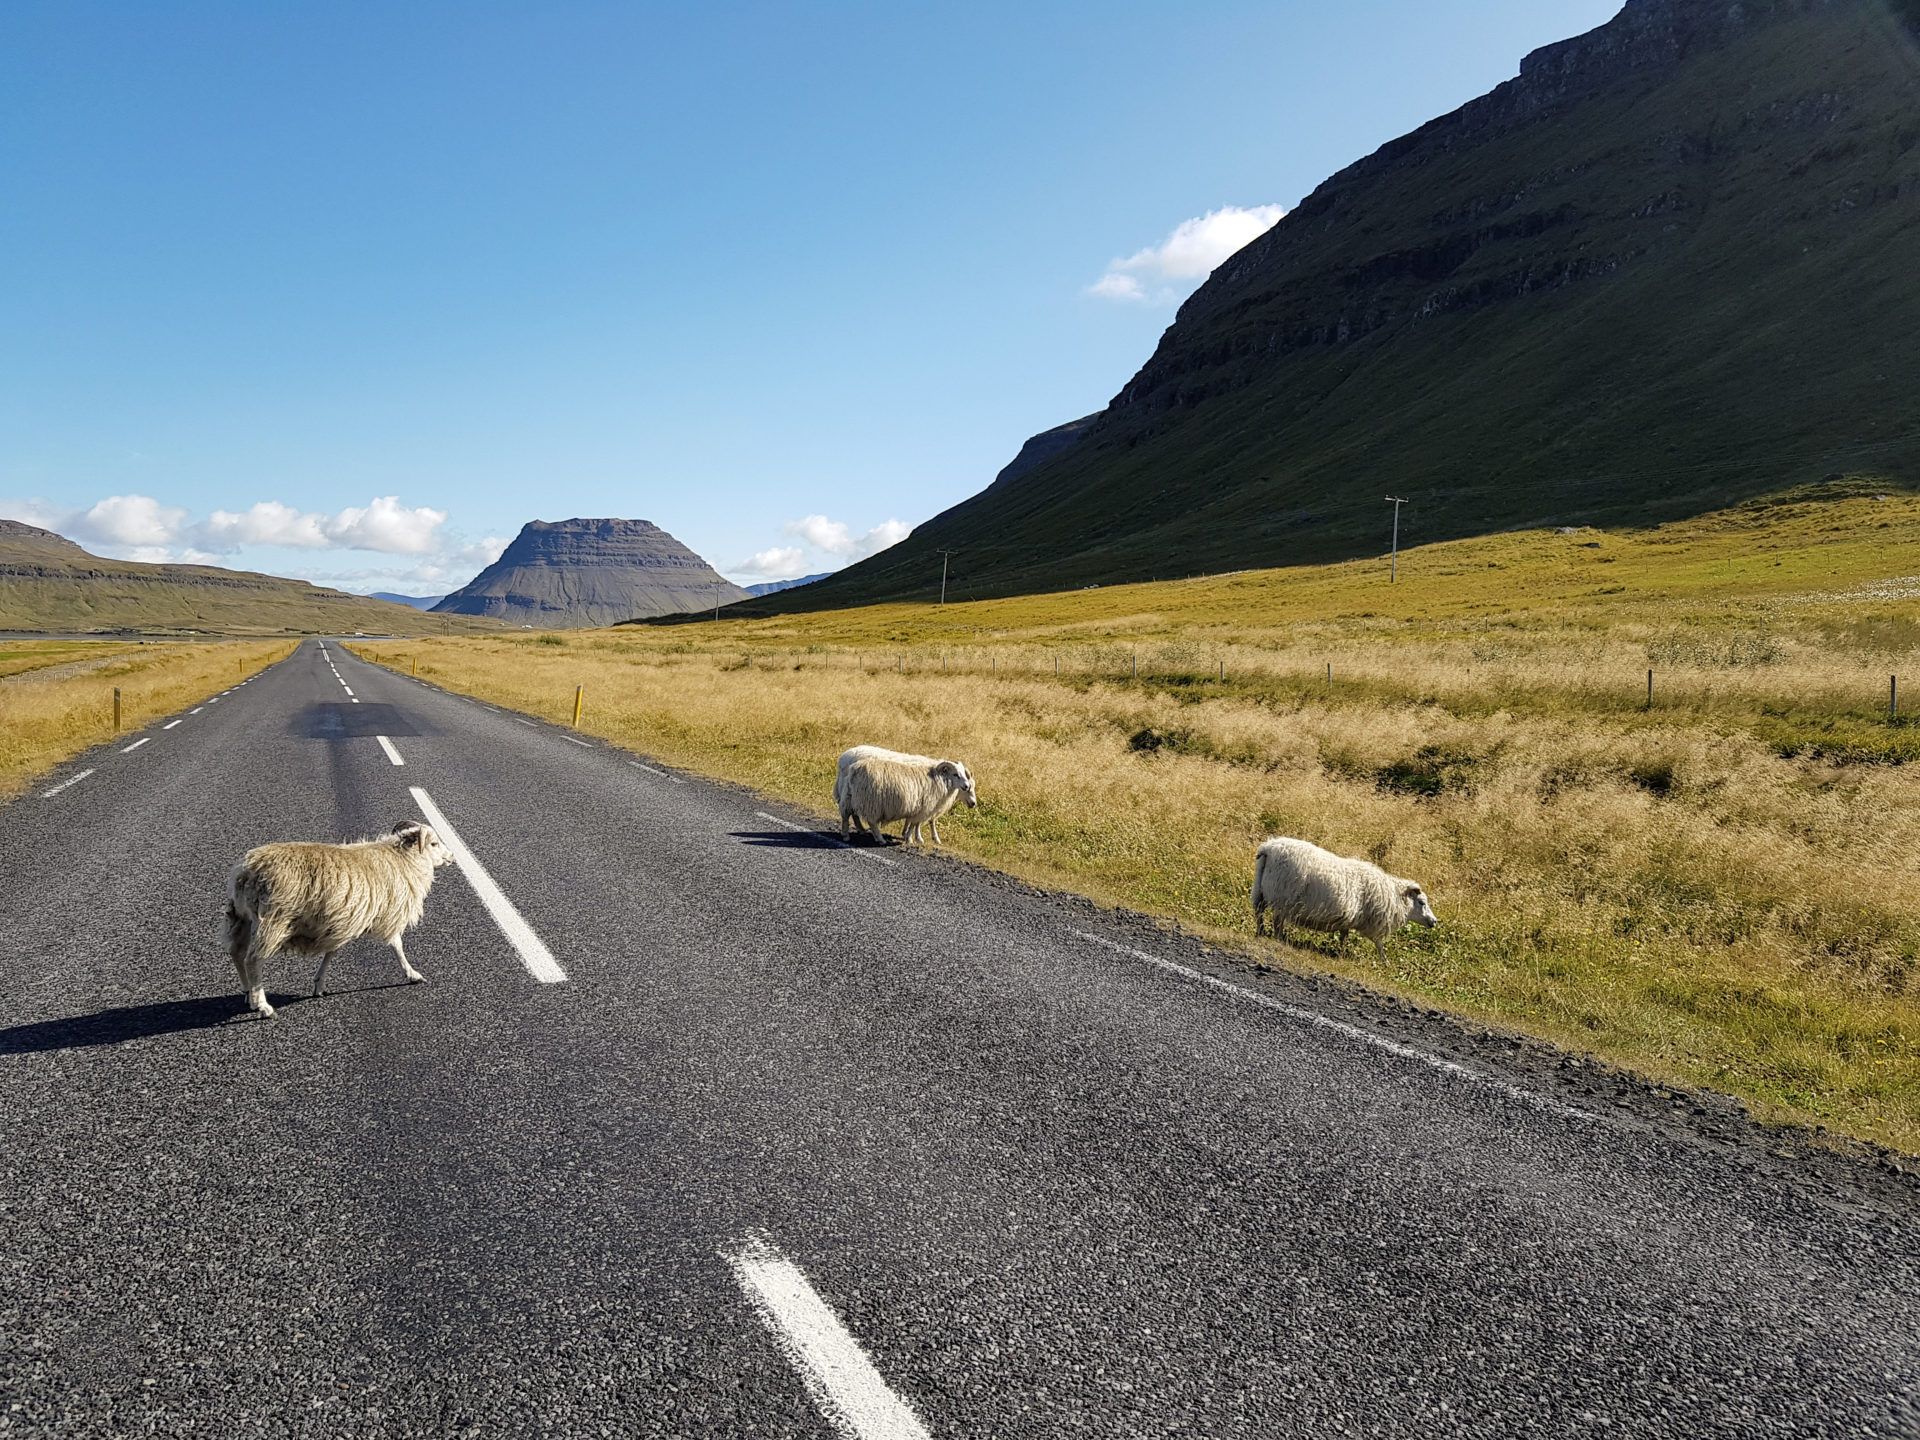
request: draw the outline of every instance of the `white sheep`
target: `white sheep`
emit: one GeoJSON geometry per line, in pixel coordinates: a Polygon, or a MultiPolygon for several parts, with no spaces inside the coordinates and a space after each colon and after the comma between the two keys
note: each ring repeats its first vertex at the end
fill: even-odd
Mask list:
{"type": "Polygon", "coordinates": [[[260,976],[260,963],[281,952],[320,957],[311,994],[324,995],[324,975],[333,952],[369,932],[394,948],[409,984],[425,979],[406,959],[402,933],[419,921],[436,870],[453,856],[430,826],[406,821],[383,837],[344,844],[286,842],[263,845],[248,852],[231,872],[225,916],[228,949],[251,1008],[265,1017],[273,1016],[260,976]]]}
{"type": "Polygon", "coordinates": [[[844,752],[840,758],[835,787],[835,801],[841,815],[842,838],[850,838],[853,825],[863,825],[878,843],[885,843],[880,826],[896,821],[903,822],[902,841],[919,842],[922,824],[931,827],[934,844],[941,844],[936,820],[963,799],[970,808],[978,806],[976,785],[962,762],[889,751],[877,746],[861,745],[844,752]]]}
{"type": "Polygon", "coordinates": [[[1251,898],[1258,935],[1264,932],[1265,911],[1272,910],[1276,939],[1287,922],[1312,930],[1339,934],[1343,947],[1350,931],[1374,942],[1380,961],[1385,962],[1384,940],[1411,922],[1430,927],[1438,923],[1421,885],[1389,874],[1368,860],[1342,857],[1306,841],[1286,836],[1267,839],[1258,849],[1251,898]]]}

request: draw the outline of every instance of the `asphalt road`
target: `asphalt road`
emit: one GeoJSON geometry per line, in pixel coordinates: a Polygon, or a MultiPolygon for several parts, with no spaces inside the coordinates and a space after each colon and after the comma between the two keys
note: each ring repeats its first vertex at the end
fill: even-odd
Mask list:
{"type": "Polygon", "coordinates": [[[316,643],[211,704],[63,767],[0,816],[0,1435],[1243,1436],[1913,1435],[1920,1432],[1920,1209],[1710,1142],[1686,1105],[1668,1123],[1592,1102],[1533,1066],[1303,982],[1210,981],[1199,946],[936,856],[844,849],[780,807],[399,677],[316,643]],[[424,813],[442,817],[498,890],[491,908],[466,868],[445,869],[407,949],[429,983],[408,988],[385,947],[363,941],[336,958],[326,999],[305,999],[306,962],[278,966],[270,1022],[248,1016],[217,938],[225,871],[245,848],[273,838],[351,838],[424,813]]]}

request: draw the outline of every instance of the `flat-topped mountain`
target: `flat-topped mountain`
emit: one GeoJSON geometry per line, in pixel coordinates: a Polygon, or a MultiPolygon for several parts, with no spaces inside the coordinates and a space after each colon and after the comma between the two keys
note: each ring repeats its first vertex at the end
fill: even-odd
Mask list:
{"type": "Polygon", "coordinates": [[[0,629],[61,631],[182,630],[245,633],[295,632],[320,633],[442,634],[465,629],[492,628],[451,617],[429,617],[407,607],[275,576],[199,565],[154,564],[98,558],[64,536],[21,522],[0,519],[0,629]]]}
{"type": "Polygon", "coordinates": [[[530,521],[494,564],[435,606],[433,612],[485,616],[539,628],[605,626],[626,620],[707,609],[745,598],[747,592],[721,577],[701,558],[661,528],[643,519],[579,518],[556,522],[530,521]]]}
{"type": "Polygon", "coordinates": [[[1920,302],[1920,0],[1630,0],[1607,25],[1526,56],[1516,78],[1333,175],[1272,228],[1222,264],[1182,306],[1151,357],[1093,420],[1035,437],[996,484],[919,527],[903,542],[812,586],[744,606],[762,612],[937,595],[943,550],[951,550],[950,595],[987,595],[1355,557],[1387,548],[1391,495],[1404,497],[1402,544],[1539,524],[1635,524],[1693,515],[1849,472],[1920,484],[1920,428],[1914,417],[1920,302]]]}

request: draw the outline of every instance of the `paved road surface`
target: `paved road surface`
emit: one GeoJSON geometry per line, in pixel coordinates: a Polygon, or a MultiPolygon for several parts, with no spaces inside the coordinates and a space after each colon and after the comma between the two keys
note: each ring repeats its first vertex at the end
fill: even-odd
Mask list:
{"type": "Polygon", "coordinates": [[[316,643],[211,704],[69,765],[0,813],[0,1434],[666,1436],[1910,1435],[1920,1431],[1920,1227],[1914,1215],[1737,1161],[1662,1126],[1596,1113],[1481,1054],[1452,1059],[1307,985],[1278,981],[1255,997],[1178,969],[1199,947],[939,858],[841,849],[776,806],[435,690],[316,643]],[[335,960],[330,997],[304,1000],[305,965],[279,969],[272,1022],[247,1018],[216,935],[225,869],[256,842],[369,834],[423,812],[446,820],[480,870],[445,869],[408,951],[430,982],[407,988],[385,947],[362,942],[335,960]]]}

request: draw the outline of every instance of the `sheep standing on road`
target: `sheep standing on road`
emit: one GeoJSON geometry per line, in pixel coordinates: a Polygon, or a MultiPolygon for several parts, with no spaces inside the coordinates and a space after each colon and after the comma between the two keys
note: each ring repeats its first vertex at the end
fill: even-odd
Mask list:
{"type": "Polygon", "coordinates": [[[975,783],[962,762],[890,751],[865,744],[846,751],[840,758],[834,796],[840,813],[843,838],[849,838],[854,824],[864,825],[877,843],[886,843],[880,826],[897,821],[903,822],[902,841],[908,844],[920,840],[922,824],[931,828],[934,844],[941,844],[936,820],[963,799],[970,809],[978,805],[975,783]]]}
{"type": "Polygon", "coordinates": [[[276,1013],[266,999],[259,964],[281,952],[320,957],[311,994],[324,995],[324,974],[333,953],[356,938],[372,933],[394,949],[410,984],[425,979],[406,959],[401,936],[419,920],[437,868],[453,857],[430,826],[406,821],[383,837],[345,844],[291,842],[267,844],[249,851],[231,872],[225,917],[227,946],[251,1008],[267,1018],[276,1013]]]}
{"type": "Polygon", "coordinates": [[[1272,911],[1276,939],[1288,922],[1308,929],[1339,934],[1343,947],[1349,932],[1357,932],[1374,943],[1381,963],[1385,962],[1384,940],[1411,922],[1430,927],[1438,923],[1421,885],[1389,874],[1368,860],[1341,857],[1299,838],[1277,837],[1266,840],[1258,849],[1251,898],[1257,934],[1263,933],[1266,910],[1272,911]]]}

